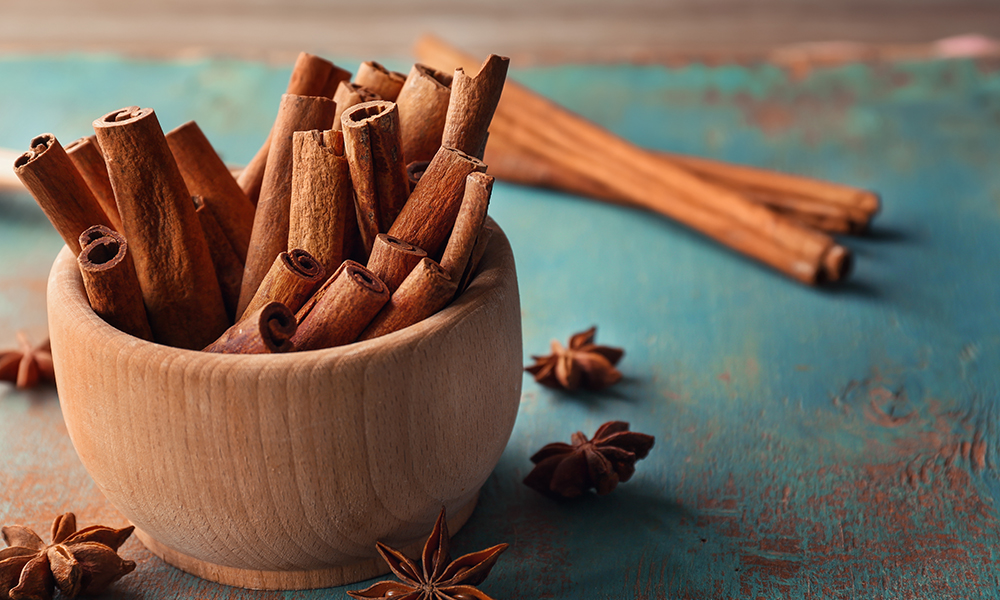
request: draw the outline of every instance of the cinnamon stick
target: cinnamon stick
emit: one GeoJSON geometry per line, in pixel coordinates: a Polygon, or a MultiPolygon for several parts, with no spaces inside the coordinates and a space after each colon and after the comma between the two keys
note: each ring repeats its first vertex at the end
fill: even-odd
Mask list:
{"type": "Polygon", "coordinates": [[[190,196],[153,110],[130,107],[113,111],[93,122],[106,162],[134,262],[149,320],[155,341],[172,346],[192,349],[203,348],[229,326],[222,295],[209,250],[190,196]]]}
{"type": "Polygon", "coordinates": [[[415,161],[428,161],[432,159],[437,150],[442,144],[442,139],[451,93],[452,75],[421,64],[414,64],[396,101],[398,106],[404,163],[408,164],[415,161]]]}
{"type": "Polygon", "coordinates": [[[355,198],[359,229],[366,254],[370,253],[376,234],[387,231],[397,217],[409,194],[409,188],[402,156],[398,109],[394,103],[382,100],[363,103],[350,108],[342,114],[345,149],[355,193],[355,198]]]}
{"type": "Polygon", "coordinates": [[[329,128],[332,122],[335,105],[331,99],[320,97],[310,97],[287,94],[282,97],[278,116],[275,122],[261,194],[255,216],[242,284],[238,314],[243,314],[268,270],[278,255],[287,249],[292,178],[292,140],[294,132],[329,128]]]}
{"type": "Polygon", "coordinates": [[[387,287],[390,293],[394,293],[401,283],[420,260],[427,256],[426,252],[419,248],[387,234],[379,234],[376,238],[367,266],[387,287]]]}
{"type": "Polygon", "coordinates": [[[198,125],[193,121],[189,121],[166,134],[166,139],[190,194],[201,198],[236,253],[241,264],[245,263],[256,210],[198,125]]]}
{"type": "Polygon", "coordinates": [[[458,286],[457,294],[463,293],[471,283],[477,273],[479,265],[491,238],[494,232],[493,226],[485,224],[478,235],[470,257],[458,286]]]}
{"type": "Polygon", "coordinates": [[[120,236],[121,234],[106,226],[102,225],[94,225],[83,231],[80,235],[78,240],[80,248],[84,248],[91,243],[104,237],[111,237],[120,236]]]}
{"type": "MultiPolygon", "coordinates": [[[[590,178],[612,191],[621,203],[650,209],[682,222],[739,251],[746,253],[803,282],[836,281],[845,276],[850,263],[849,252],[829,237],[801,226],[732,191],[701,180],[696,176],[645,151],[516,84],[506,85],[503,101],[497,107],[493,128],[495,137],[502,137],[517,148],[527,149],[553,162],[574,175],[590,178]]],[[[467,57],[434,39],[424,38],[418,47],[418,55],[422,61],[439,68],[472,62],[467,57]]]]}
{"type": "Polygon", "coordinates": [[[331,270],[348,258],[352,249],[345,244],[353,238],[344,234],[351,228],[357,229],[351,173],[345,151],[342,131],[296,131],[293,136],[293,165],[288,246],[308,251],[324,268],[331,270]]]}
{"type": "Polygon", "coordinates": [[[345,261],[338,270],[316,293],[297,314],[299,328],[292,340],[297,350],[309,350],[339,346],[353,342],[388,301],[390,296],[387,288],[372,272],[354,261],[345,261]]]}
{"type": "Polygon", "coordinates": [[[137,274],[125,238],[118,233],[102,226],[89,229],[81,235],[90,241],[80,252],[78,259],[84,285],[91,306],[97,315],[114,327],[133,336],[149,341],[153,338],[143,301],[137,274]],[[96,239],[90,239],[96,234],[96,239]]]}
{"type": "Polygon", "coordinates": [[[480,232],[486,219],[494,178],[484,173],[474,172],[467,176],[463,200],[452,232],[448,239],[440,264],[449,274],[454,281],[460,282],[468,264],[480,232]]]}
{"type": "Polygon", "coordinates": [[[79,235],[95,223],[111,227],[111,223],[89,187],[54,135],[46,133],[31,139],[30,150],[14,160],[14,172],[34,198],[64,241],[77,255],[80,251],[79,235]]]}
{"type": "Polygon", "coordinates": [[[439,256],[446,240],[454,225],[463,197],[466,177],[473,172],[485,172],[487,166],[480,160],[454,148],[441,147],[421,177],[399,215],[388,232],[392,236],[424,249],[431,258],[439,256]]]}
{"type": "Polygon", "coordinates": [[[121,220],[108,173],[106,164],[95,135],[80,138],[68,144],[65,148],[67,154],[91,190],[115,231],[121,231],[121,220]]]}
{"type": "Polygon", "coordinates": [[[297,330],[297,322],[293,313],[289,308],[278,302],[270,302],[259,308],[250,315],[228,329],[220,338],[204,348],[205,352],[244,354],[258,354],[288,352],[294,348],[291,339],[297,330]]]}
{"type": "Polygon", "coordinates": [[[336,103],[336,109],[333,126],[333,130],[342,130],[342,115],[344,111],[358,104],[383,99],[377,94],[369,89],[357,84],[344,81],[340,83],[333,97],[336,103]]]}
{"type": "Polygon", "coordinates": [[[358,340],[366,340],[388,334],[418,322],[434,314],[449,303],[454,296],[457,289],[457,283],[440,265],[429,258],[423,258],[400,285],[389,301],[361,334],[358,340]]]}
{"type": "MultiPolygon", "coordinates": [[[[349,80],[351,76],[349,72],[320,57],[302,51],[298,56],[292,71],[286,93],[301,96],[322,96],[332,98],[331,90],[335,90],[340,81],[349,80]]],[[[262,146],[240,174],[238,183],[253,205],[258,203],[273,132],[273,128],[262,146]]]]}
{"type": "Polygon", "coordinates": [[[206,241],[208,245],[217,280],[222,294],[227,316],[228,323],[234,323],[240,292],[244,265],[239,256],[209,207],[201,196],[192,196],[193,203],[206,241]]]}
{"type": "Polygon", "coordinates": [[[387,101],[396,101],[406,79],[405,75],[387,69],[379,63],[374,61],[368,61],[361,64],[353,82],[367,88],[387,101]]]}
{"type": "Polygon", "coordinates": [[[451,100],[449,104],[441,144],[459,149],[478,158],[483,158],[489,127],[503,91],[509,63],[508,58],[490,54],[474,76],[467,75],[462,67],[456,68],[452,85],[451,100]]]}
{"type": "Polygon", "coordinates": [[[283,252],[277,256],[248,307],[238,320],[242,320],[269,302],[280,302],[294,312],[300,309],[322,283],[326,274],[325,268],[307,251],[300,249],[293,249],[288,252],[283,252]]]}

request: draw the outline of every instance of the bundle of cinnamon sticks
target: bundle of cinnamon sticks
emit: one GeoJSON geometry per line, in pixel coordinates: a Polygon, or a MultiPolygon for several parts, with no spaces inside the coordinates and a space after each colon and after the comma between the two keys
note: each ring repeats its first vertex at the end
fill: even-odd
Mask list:
{"type": "MultiPolygon", "coordinates": [[[[492,174],[503,181],[553,188],[609,202],[651,210],[682,223],[797,280],[809,284],[840,281],[849,273],[852,253],[829,234],[865,232],[881,205],[877,193],[814,179],[687,156],[655,152],[640,148],[521,86],[508,81],[496,112],[485,157],[492,174]]],[[[475,67],[475,60],[436,38],[427,35],[418,42],[415,53],[422,63],[440,69],[475,67]]]]}
{"type": "Polygon", "coordinates": [[[51,133],[36,137],[13,168],[77,257],[87,295],[95,312],[115,327],[134,336],[176,347],[226,353],[264,353],[327,348],[386,335],[420,321],[445,307],[470,284],[492,232],[486,221],[493,180],[482,161],[488,130],[506,78],[508,59],[491,54],[477,73],[441,72],[416,64],[408,75],[392,72],[375,62],[363,63],[355,77],[319,56],[300,54],[268,138],[248,166],[235,179],[198,126],[192,121],[164,134],[153,110],[127,106],[94,120],[95,135],[62,147],[51,133]]]}

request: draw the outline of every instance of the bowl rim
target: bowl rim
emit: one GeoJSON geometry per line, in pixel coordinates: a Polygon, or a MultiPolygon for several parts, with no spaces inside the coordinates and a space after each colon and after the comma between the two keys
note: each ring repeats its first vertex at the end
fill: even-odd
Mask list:
{"type": "Polygon", "coordinates": [[[103,345],[129,346],[134,351],[165,353],[177,357],[197,357],[230,366],[261,364],[277,368],[287,361],[289,366],[298,363],[372,353],[409,346],[447,329],[471,314],[502,291],[505,277],[513,277],[516,287],[516,269],[512,250],[508,239],[503,231],[490,216],[486,223],[494,230],[480,261],[477,273],[464,292],[443,309],[419,322],[380,337],[322,349],[259,354],[209,353],[202,350],[179,348],[141,339],[118,329],[105,321],[94,312],[84,289],[82,276],[76,264],[76,257],[68,247],[64,246],[53,262],[47,284],[49,302],[57,296],[64,300],[61,308],[72,313],[69,318],[80,327],[91,329],[103,345]]]}

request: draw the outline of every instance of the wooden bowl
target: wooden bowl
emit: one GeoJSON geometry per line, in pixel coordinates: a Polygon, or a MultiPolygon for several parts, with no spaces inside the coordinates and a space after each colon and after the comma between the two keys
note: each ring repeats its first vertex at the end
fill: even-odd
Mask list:
{"type": "Polygon", "coordinates": [[[448,308],[416,325],[370,341],[324,350],[273,355],[223,355],[184,350],[146,342],[116,330],[91,311],[74,255],[65,247],[54,263],[48,283],[49,324],[58,391],[68,432],[83,464],[110,502],[136,526],[139,539],[156,555],[189,573],[225,584],[262,589],[301,589],[335,586],[367,579],[389,571],[374,551],[378,540],[416,555],[443,504],[454,532],[471,516],[480,489],[499,460],[514,426],[522,382],[520,312],[514,260],[506,237],[497,229],[483,258],[480,272],[466,292],[448,308]]]}

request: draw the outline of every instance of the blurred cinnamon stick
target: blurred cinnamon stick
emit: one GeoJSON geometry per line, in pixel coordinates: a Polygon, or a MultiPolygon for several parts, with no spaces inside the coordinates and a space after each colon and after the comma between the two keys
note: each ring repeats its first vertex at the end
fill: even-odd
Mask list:
{"type": "Polygon", "coordinates": [[[441,146],[451,93],[452,75],[421,64],[414,64],[396,100],[398,106],[404,163],[409,164],[416,161],[428,161],[432,159],[437,150],[441,146]]]}
{"type": "Polygon", "coordinates": [[[121,220],[108,173],[106,164],[95,135],[91,135],[74,141],[65,147],[66,152],[70,159],[75,165],[110,221],[115,231],[121,231],[121,220]]]}
{"type": "MultiPolygon", "coordinates": [[[[303,52],[298,55],[285,93],[302,96],[322,96],[332,98],[339,82],[351,80],[351,73],[318,56],[303,52]]],[[[262,146],[240,174],[238,183],[253,205],[257,204],[264,175],[273,129],[262,146]]]]}
{"type": "Polygon", "coordinates": [[[389,70],[379,63],[374,61],[368,61],[361,64],[353,82],[370,90],[384,100],[395,102],[401,90],[406,79],[406,75],[389,70]]]}
{"type": "Polygon", "coordinates": [[[235,322],[244,265],[236,250],[218,222],[214,214],[201,196],[191,196],[201,228],[208,246],[223,299],[229,323],[235,322]]]}

